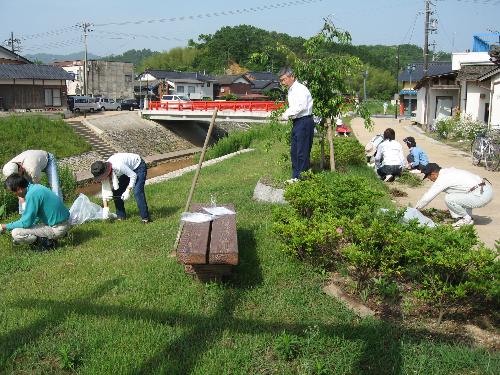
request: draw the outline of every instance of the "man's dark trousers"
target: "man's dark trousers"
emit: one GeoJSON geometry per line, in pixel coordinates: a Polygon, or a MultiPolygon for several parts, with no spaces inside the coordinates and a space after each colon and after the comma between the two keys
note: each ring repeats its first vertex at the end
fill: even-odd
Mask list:
{"type": "Polygon", "coordinates": [[[312,116],[305,116],[294,120],[293,121],[293,125],[291,137],[291,152],[292,174],[292,178],[299,178],[301,173],[308,170],[310,166],[310,154],[313,141],[314,129],[314,122],[312,116]]]}

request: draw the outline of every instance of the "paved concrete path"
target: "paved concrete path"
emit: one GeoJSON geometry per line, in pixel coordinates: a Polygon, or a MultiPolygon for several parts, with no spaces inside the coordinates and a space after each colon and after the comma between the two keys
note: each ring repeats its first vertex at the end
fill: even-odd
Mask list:
{"type": "MultiPolygon", "coordinates": [[[[476,229],[480,238],[489,247],[495,248],[495,240],[500,239],[500,200],[498,196],[500,192],[500,172],[487,171],[483,166],[473,166],[469,154],[435,140],[424,134],[419,127],[410,125],[409,121],[405,120],[400,121],[393,118],[374,118],[374,127],[371,132],[365,129],[361,119],[353,119],[352,124],[352,129],[362,144],[366,144],[375,134],[382,134],[385,129],[391,127],[396,131],[396,140],[402,144],[405,154],[409,151],[402,139],[408,136],[413,136],[418,144],[428,155],[431,162],[436,162],[442,167],[454,167],[467,170],[478,175],[486,178],[492,183],[495,193],[493,200],[486,207],[474,209],[473,214],[476,229]]],[[[415,188],[403,187],[409,197],[397,198],[397,203],[404,207],[411,203],[412,207],[433,183],[426,179],[421,186],[415,188]]],[[[427,206],[439,209],[446,209],[442,193],[427,206]]],[[[405,185],[398,185],[398,189],[405,185]]]]}

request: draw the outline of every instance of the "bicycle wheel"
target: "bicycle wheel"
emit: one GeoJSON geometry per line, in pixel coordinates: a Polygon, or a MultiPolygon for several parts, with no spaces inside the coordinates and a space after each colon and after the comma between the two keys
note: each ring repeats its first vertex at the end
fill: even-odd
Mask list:
{"type": "Polygon", "coordinates": [[[500,162],[500,146],[494,143],[489,143],[485,153],[485,161],[486,169],[493,171],[497,170],[498,167],[500,162]]]}
{"type": "Polygon", "coordinates": [[[477,165],[481,162],[482,156],[482,137],[476,137],[471,145],[471,153],[472,163],[473,165],[477,165]]]}

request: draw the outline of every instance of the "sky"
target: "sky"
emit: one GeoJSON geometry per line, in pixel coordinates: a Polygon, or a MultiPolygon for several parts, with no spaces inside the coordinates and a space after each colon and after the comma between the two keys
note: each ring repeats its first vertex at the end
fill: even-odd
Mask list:
{"type": "MultiPolygon", "coordinates": [[[[83,30],[75,25],[85,22],[92,24],[88,39],[88,51],[101,56],[122,53],[127,50],[147,48],[158,51],[166,51],[174,47],[186,46],[189,39],[197,40],[199,34],[213,34],[223,26],[252,25],[266,30],[286,33],[293,36],[311,37],[320,30],[324,17],[329,17],[335,25],[351,33],[353,44],[373,44],[395,45],[403,43],[424,44],[424,0],[290,0],[276,0],[234,1],[212,0],[208,1],[106,0],[80,2],[64,0],[0,0],[0,43],[9,38],[12,31],[21,42],[21,55],[41,53],[65,54],[83,51],[83,30]]],[[[434,0],[433,17],[438,20],[437,33],[430,36],[430,42],[436,41],[436,49],[448,52],[460,52],[472,48],[472,38],[474,34],[500,30],[500,0],[434,0]]]]}

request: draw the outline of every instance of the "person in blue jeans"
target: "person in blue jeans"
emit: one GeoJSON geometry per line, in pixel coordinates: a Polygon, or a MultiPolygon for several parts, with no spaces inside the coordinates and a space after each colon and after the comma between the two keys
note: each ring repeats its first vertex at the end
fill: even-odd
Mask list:
{"type": "Polygon", "coordinates": [[[107,161],[96,161],[91,166],[91,172],[94,176],[95,180],[101,182],[103,205],[103,218],[107,219],[109,215],[108,201],[112,199],[115,205],[117,218],[122,220],[126,218],[126,214],[124,201],[129,200],[132,189],[134,194],[141,218],[143,223],[149,223],[151,220],[144,190],[147,173],[147,167],[144,161],[139,155],[131,153],[116,153],[110,157],[107,161]]]}
{"type": "Polygon", "coordinates": [[[288,89],[287,97],[288,101],[288,107],[282,115],[282,119],[286,121],[291,119],[293,123],[291,138],[290,156],[292,165],[292,178],[288,182],[296,182],[301,177],[301,173],[310,169],[310,154],[312,146],[315,126],[313,116],[313,99],[307,87],[296,80],[293,72],[289,67],[285,67],[280,70],[279,75],[280,83],[288,89]]]}
{"type": "Polygon", "coordinates": [[[411,153],[407,157],[408,162],[407,167],[410,170],[415,170],[422,171],[424,167],[428,165],[429,161],[427,154],[419,147],[416,144],[415,138],[410,136],[403,139],[403,141],[408,147],[411,153]]]}

